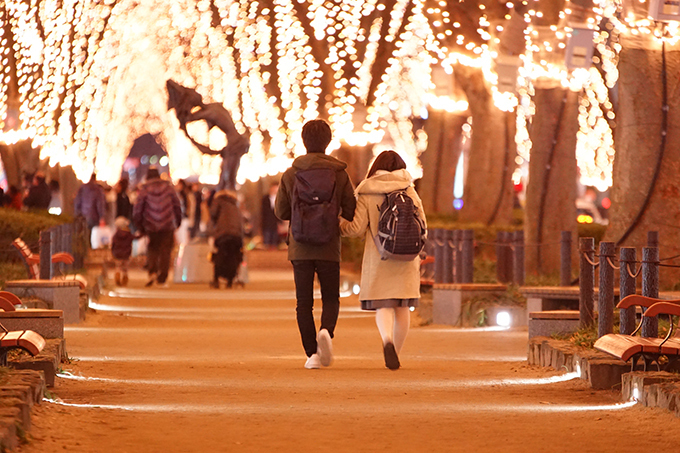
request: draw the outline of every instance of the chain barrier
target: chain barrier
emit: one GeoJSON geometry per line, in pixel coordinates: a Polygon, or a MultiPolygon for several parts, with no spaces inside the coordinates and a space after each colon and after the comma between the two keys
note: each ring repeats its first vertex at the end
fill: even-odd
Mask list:
{"type": "Polygon", "coordinates": [[[616,270],[620,270],[620,266],[618,266],[614,265],[610,256],[607,256],[607,261],[612,268],[616,270]]]}
{"type": "Polygon", "coordinates": [[[640,274],[642,270],[642,266],[640,266],[636,272],[632,273],[631,270],[631,266],[636,262],[626,262],[625,266],[628,273],[631,278],[636,279],[640,274]]]}
{"type": "MultiPolygon", "coordinates": [[[[588,263],[595,267],[599,266],[600,262],[595,262],[590,259],[587,254],[588,253],[583,252],[582,254],[588,263]]],[[[594,255],[594,257],[599,257],[599,255],[594,255]]]]}

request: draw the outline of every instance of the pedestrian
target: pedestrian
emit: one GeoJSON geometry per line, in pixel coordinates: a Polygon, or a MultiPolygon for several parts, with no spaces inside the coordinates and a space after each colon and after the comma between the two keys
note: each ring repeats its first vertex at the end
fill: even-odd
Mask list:
{"type": "Polygon", "coordinates": [[[91,232],[93,227],[105,225],[106,207],[106,196],[103,187],[98,184],[96,178],[96,174],[92,173],[91,177],[88,183],[81,185],[76,195],[74,203],[74,213],[76,217],[84,217],[88,229],[86,237],[89,245],[91,245],[91,232]]]}
{"type": "Polygon", "coordinates": [[[261,226],[263,241],[266,248],[273,249],[278,248],[279,242],[279,226],[281,222],[276,216],[274,211],[276,196],[279,185],[275,183],[270,185],[268,193],[263,196],[261,206],[261,226]]]}
{"type": "Polygon", "coordinates": [[[48,208],[48,212],[60,215],[62,212],[62,200],[59,182],[53,179],[49,182],[50,198],[50,202],[48,208]]]}
{"type": "Polygon", "coordinates": [[[340,226],[343,235],[354,237],[365,236],[365,243],[359,296],[362,310],[375,310],[378,329],[382,339],[385,363],[388,368],[395,370],[400,367],[398,355],[402,349],[410,324],[410,308],[417,306],[420,296],[420,258],[404,261],[393,259],[383,259],[374,239],[378,234],[378,228],[382,205],[386,200],[386,195],[392,192],[405,190],[407,195],[412,201],[418,216],[422,223],[422,231],[425,232],[426,222],[421,200],[413,187],[411,177],[402,158],[395,151],[386,151],[378,155],[369,170],[366,179],[359,184],[356,190],[357,198],[357,206],[353,222],[340,221],[340,226]]]}
{"type": "Polygon", "coordinates": [[[201,211],[203,203],[203,198],[201,189],[200,184],[194,183],[191,188],[191,197],[193,197],[193,202],[188,203],[193,207],[188,213],[190,220],[190,238],[192,239],[199,235],[200,231],[201,217],[201,211]]]}
{"type": "Polygon", "coordinates": [[[344,162],[324,153],[332,138],[330,126],[325,121],[318,119],[307,122],[302,129],[302,138],[307,154],[296,158],[291,167],[282,176],[275,203],[275,213],[280,220],[291,220],[287,238],[288,246],[288,258],[293,265],[297,304],[297,321],[304,349],[308,358],[304,367],[312,370],[332,363],[332,341],[339,311],[340,248],[339,215],[352,222],[356,203],[353,193],[353,187],[344,162]],[[317,336],[313,313],[313,290],[315,273],[318,277],[321,288],[322,308],[321,325],[317,336]]]}
{"type": "Polygon", "coordinates": [[[171,182],[160,178],[159,170],[153,166],[147,170],[146,181],[141,187],[133,211],[133,223],[142,235],[148,235],[149,239],[147,254],[147,268],[149,275],[149,279],[145,286],[149,287],[156,283],[163,287],[167,287],[166,281],[168,276],[172,252],[174,244],[174,231],[180,225],[182,213],[180,200],[171,182]]]}
{"type": "Polygon", "coordinates": [[[219,279],[224,278],[227,282],[226,287],[231,289],[243,256],[242,252],[243,242],[243,222],[238,204],[236,192],[231,190],[223,190],[216,193],[210,206],[211,228],[211,235],[214,239],[215,250],[212,255],[214,266],[214,277],[210,287],[219,288],[219,279]]]}
{"type": "Polygon", "coordinates": [[[129,261],[132,251],[132,245],[134,236],[130,229],[130,220],[123,216],[118,216],[114,222],[116,230],[111,241],[111,249],[112,255],[116,263],[115,282],[116,286],[126,286],[128,282],[128,269],[129,261]]]}
{"type": "Polygon", "coordinates": [[[24,198],[23,205],[30,210],[47,210],[50,204],[51,198],[51,192],[49,187],[46,182],[46,178],[43,172],[38,171],[34,175],[26,197],[24,198]]]}
{"type": "Polygon", "coordinates": [[[6,197],[6,201],[4,206],[10,209],[18,210],[22,210],[22,198],[21,191],[14,185],[10,185],[6,197]]]}
{"type": "Polygon", "coordinates": [[[129,180],[126,178],[121,178],[114,188],[116,195],[116,215],[116,219],[119,217],[123,217],[131,221],[132,217],[133,207],[128,194],[129,180]]]}

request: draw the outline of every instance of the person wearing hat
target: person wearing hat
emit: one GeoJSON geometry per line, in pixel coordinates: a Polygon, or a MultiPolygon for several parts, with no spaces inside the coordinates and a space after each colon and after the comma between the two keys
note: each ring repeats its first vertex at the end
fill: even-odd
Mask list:
{"type": "Polygon", "coordinates": [[[133,209],[133,220],[134,224],[142,235],[148,235],[149,241],[147,252],[147,268],[149,275],[149,280],[145,286],[149,287],[156,283],[163,287],[167,287],[166,281],[168,276],[172,252],[174,244],[174,232],[181,223],[182,213],[180,200],[171,182],[160,178],[159,170],[153,166],[147,170],[146,181],[140,188],[138,197],[133,209]]]}

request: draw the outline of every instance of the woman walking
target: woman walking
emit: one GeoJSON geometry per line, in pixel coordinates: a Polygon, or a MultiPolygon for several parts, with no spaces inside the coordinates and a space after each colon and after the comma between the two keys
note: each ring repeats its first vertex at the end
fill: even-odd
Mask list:
{"type": "Polygon", "coordinates": [[[376,321],[382,340],[386,367],[394,371],[400,367],[398,355],[402,348],[410,325],[410,307],[417,306],[420,295],[420,258],[408,261],[389,259],[383,260],[374,240],[378,232],[378,224],[382,205],[389,193],[400,190],[405,190],[407,195],[411,198],[421,220],[425,223],[425,217],[421,201],[412,184],[410,175],[402,158],[395,151],[385,151],[376,157],[365,179],[356,189],[357,205],[354,219],[351,223],[341,219],[341,230],[344,236],[357,237],[365,235],[365,247],[362,265],[361,286],[360,297],[362,310],[376,310],[376,321]]]}

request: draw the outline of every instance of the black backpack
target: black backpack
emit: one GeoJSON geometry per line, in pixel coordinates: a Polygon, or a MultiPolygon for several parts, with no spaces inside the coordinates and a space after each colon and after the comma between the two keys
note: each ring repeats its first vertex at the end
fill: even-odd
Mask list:
{"type": "Polygon", "coordinates": [[[339,206],[335,195],[336,177],[335,170],[330,168],[322,167],[296,171],[295,180],[292,193],[291,232],[295,241],[303,244],[320,245],[326,244],[339,236],[339,206]]]}
{"type": "Polygon", "coordinates": [[[419,255],[425,245],[426,229],[424,222],[420,217],[412,199],[405,190],[397,190],[386,195],[385,201],[381,204],[378,226],[378,231],[374,239],[382,260],[390,259],[404,261],[411,261],[419,255]]]}

